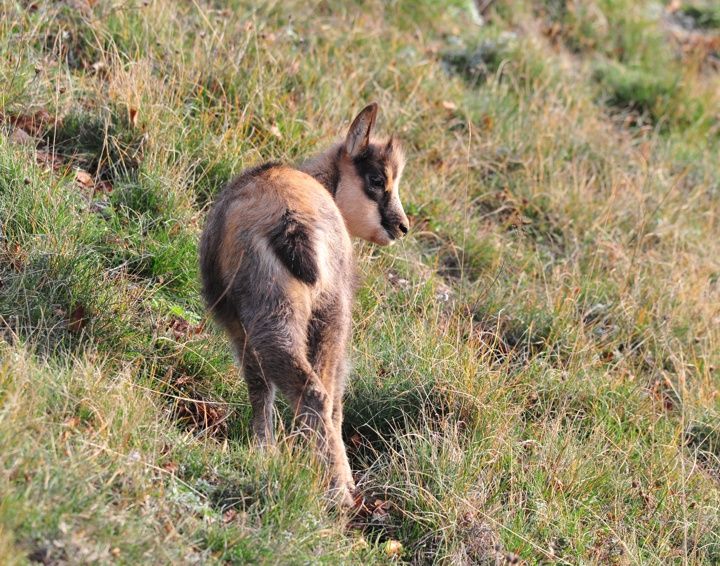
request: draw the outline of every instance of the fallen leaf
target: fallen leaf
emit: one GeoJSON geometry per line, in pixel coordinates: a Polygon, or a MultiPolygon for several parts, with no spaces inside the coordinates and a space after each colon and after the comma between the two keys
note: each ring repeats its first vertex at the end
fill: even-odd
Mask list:
{"type": "Polygon", "coordinates": [[[31,114],[11,115],[2,115],[3,119],[11,124],[16,128],[21,129],[33,137],[42,137],[42,135],[47,129],[49,124],[53,122],[53,117],[46,109],[40,109],[31,114]]]}
{"type": "Polygon", "coordinates": [[[70,332],[75,333],[79,333],[85,328],[87,319],[85,310],[82,305],[76,305],[71,312],[67,322],[67,327],[70,332]]]}
{"type": "Polygon", "coordinates": [[[401,542],[393,539],[386,541],[384,546],[384,550],[386,555],[390,557],[398,557],[402,555],[404,548],[401,542]]]}
{"type": "Polygon", "coordinates": [[[175,338],[180,338],[185,336],[189,333],[190,325],[188,321],[180,317],[173,317],[173,318],[170,324],[170,329],[175,338]]]}
{"type": "Polygon", "coordinates": [[[136,108],[131,108],[133,107],[129,108],[129,121],[132,127],[137,127],[138,109],[136,108]]]}
{"type": "Polygon", "coordinates": [[[178,339],[187,336],[196,335],[200,333],[204,330],[204,323],[200,323],[195,325],[190,324],[187,320],[179,316],[173,316],[170,321],[168,327],[176,339],[178,339]]]}
{"type": "Polygon", "coordinates": [[[174,474],[178,471],[179,467],[177,463],[173,461],[168,461],[162,465],[162,468],[170,473],[174,474]]]}
{"type": "Polygon", "coordinates": [[[191,376],[184,375],[174,380],[174,385],[177,387],[181,387],[190,383],[194,380],[191,376]]]}
{"type": "Polygon", "coordinates": [[[91,175],[85,171],[78,169],[75,175],[75,182],[82,187],[90,189],[94,188],[94,183],[93,179],[91,175]]]}
{"type": "Polygon", "coordinates": [[[95,194],[96,193],[108,194],[112,192],[113,186],[111,182],[106,180],[103,180],[94,185],[95,194]]]}
{"type": "Polygon", "coordinates": [[[175,412],[176,418],[190,428],[201,431],[206,431],[216,436],[224,437],[227,432],[227,411],[223,406],[200,399],[183,398],[178,401],[175,412]]]}
{"type": "Polygon", "coordinates": [[[361,446],[362,442],[362,438],[360,434],[356,432],[349,439],[349,443],[355,448],[357,448],[361,446]]]}
{"type": "Polygon", "coordinates": [[[355,509],[359,515],[366,516],[368,511],[365,502],[363,495],[359,491],[354,494],[353,500],[353,505],[355,509]]]}

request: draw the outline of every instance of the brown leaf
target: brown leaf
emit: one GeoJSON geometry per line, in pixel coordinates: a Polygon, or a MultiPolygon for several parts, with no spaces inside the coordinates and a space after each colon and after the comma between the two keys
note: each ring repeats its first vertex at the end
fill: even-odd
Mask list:
{"type": "Polygon", "coordinates": [[[70,332],[75,333],[79,333],[85,328],[87,320],[85,308],[79,304],[73,308],[67,321],[67,327],[70,332]]]}
{"type": "Polygon", "coordinates": [[[95,193],[108,194],[112,192],[114,187],[111,182],[106,180],[102,180],[97,183],[94,188],[95,193]]]}
{"type": "Polygon", "coordinates": [[[387,501],[376,499],[370,507],[371,509],[371,518],[373,522],[379,523],[383,523],[387,522],[389,518],[389,514],[388,510],[391,504],[387,501]]]}
{"type": "Polygon", "coordinates": [[[398,557],[402,555],[404,551],[404,548],[401,542],[393,539],[386,541],[384,548],[385,554],[389,557],[398,557]]]}
{"type": "Polygon", "coordinates": [[[357,448],[361,446],[362,442],[362,437],[359,433],[355,432],[349,439],[349,443],[353,446],[352,447],[357,449],[357,448]]]}
{"type": "Polygon", "coordinates": [[[493,118],[489,115],[485,114],[482,118],[482,126],[485,131],[490,131],[493,129],[494,123],[493,118]]]}
{"type": "Polygon", "coordinates": [[[193,399],[183,398],[178,400],[175,413],[176,418],[192,429],[209,432],[216,436],[224,436],[227,432],[227,411],[224,406],[211,402],[205,401],[201,399],[193,399]]]}
{"type": "Polygon", "coordinates": [[[190,327],[189,323],[186,320],[179,317],[175,317],[170,325],[170,329],[175,338],[181,338],[187,335],[190,327]]]}
{"type": "Polygon", "coordinates": [[[84,170],[78,169],[75,176],[75,182],[80,186],[87,189],[93,189],[95,184],[93,179],[91,175],[84,170]]]}
{"type": "Polygon", "coordinates": [[[168,461],[162,465],[162,468],[170,473],[174,474],[178,471],[179,467],[177,463],[173,461],[168,461]]]}
{"type": "Polygon", "coordinates": [[[358,515],[363,516],[367,516],[368,510],[365,504],[364,496],[358,490],[353,497],[353,505],[355,510],[358,515]]]}
{"type": "Polygon", "coordinates": [[[204,330],[204,324],[202,323],[195,325],[191,325],[185,318],[178,316],[173,316],[170,321],[168,328],[176,339],[188,336],[196,335],[200,333],[204,330]]]}
{"type": "Polygon", "coordinates": [[[190,376],[184,375],[174,380],[174,385],[179,388],[192,382],[193,380],[194,379],[190,376]]]}
{"type": "Polygon", "coordinates": [[[41,109],[29,114],[7,116],[7,121],[17,128],[20,128],[33,137],[41,137],[48,127],[53,121],[53,117],[46,109],[41,109]]]}

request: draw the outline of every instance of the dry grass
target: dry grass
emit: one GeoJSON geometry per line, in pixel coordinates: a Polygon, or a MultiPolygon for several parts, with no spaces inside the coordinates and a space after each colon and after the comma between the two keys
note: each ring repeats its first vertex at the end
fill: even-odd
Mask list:
{"type": "Polygon", "coordinates": [[[513,563],[716,563],[720,558],[720,376],[720,256],[717,31],[705,24],[682,32],[698,2],[675,11],[647,2],[496,2],[478,27],[466,2],[262,3],[176,3],[2,2],[0,9],[0,255],[0,552],[11,563],[193,563],[513,563]],[[297,160],[338,135],[355,110],[372,98],[382,105],[381,128],[397,131],[408,147],[409,162],[401,190],[414,230],[401,245],[385,250],[357,243],[362,280],[355,312],[354,369],[347,400],[346,438],[368,507],[355,518],[327,512],[316,466],[291,445],[264,455],[250,445],[248,401],[222,335],[205,315],[198,293],[196,244],[208,203],[231,175],[260,160],[297,160]]]}

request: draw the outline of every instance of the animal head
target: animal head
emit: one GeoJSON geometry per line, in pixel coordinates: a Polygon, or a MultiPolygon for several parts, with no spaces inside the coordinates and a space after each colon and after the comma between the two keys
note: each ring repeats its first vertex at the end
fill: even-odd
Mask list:
{"type": "Polygon", "coordinates": [[[399,198],[398,187],[405,163],[404,153],[400,144],[393,136],[388,139],[378,139],[371,136],[378,110],[378,104],[372,103],[366,107],[356,116],[349,129],[344,143],[340,149],[340,177],[335,198],[351,235],[382,245],[389,245],[409,231],[409,222],[399,198]]]}

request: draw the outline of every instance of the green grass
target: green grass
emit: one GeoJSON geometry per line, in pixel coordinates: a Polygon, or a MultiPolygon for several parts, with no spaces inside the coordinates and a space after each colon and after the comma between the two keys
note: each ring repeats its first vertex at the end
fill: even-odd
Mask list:
{"type": "Polygon", "coordinates": [[[690,19],[695,27],[700,28],[715,29],[720,27],[720,9],[716,6],[712,6],[710,2],[707,2],[707,6],[701,3],[692,3],[681,7],[680,12],[685,16],[690,19]]]}
{"type": "MultiPolygon", "coordinates": [[[[0,554],[7,563],[84,563],[469,564],[502,562],[626,564],[717,563],[720,559],[720,300],[718,74],[671,38],[660,6],[650,2],[495,2],[483,27],[476,25],[467,2],[397,1],[176,3],[0,3],[0,338],[0,554]],[[354,312],[353,368],[346,401],[345,439],[369,512],[349,517],[327,509],[318,464],[282,431],[279,449],[260,453],[250,441],[248,397],[222,333],[207,317],[198,293],[197,242],[209,204],[230,176],[261,160],[297,160],[341,136],[355,112],[371,99],[381,102],[380,128],[404,139],[409,159],[400,192],[413,225],[410,236],[390,249],[356,243],[361,282],[354,312]]],[[[685,3],[679,11],[697,21],[696,33],[714,34],[711,4],[685,3]]]]}

